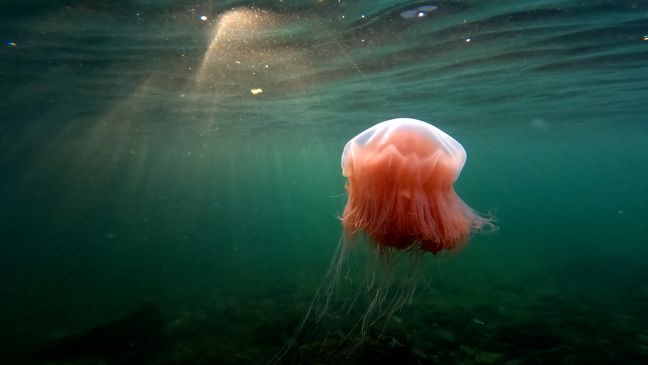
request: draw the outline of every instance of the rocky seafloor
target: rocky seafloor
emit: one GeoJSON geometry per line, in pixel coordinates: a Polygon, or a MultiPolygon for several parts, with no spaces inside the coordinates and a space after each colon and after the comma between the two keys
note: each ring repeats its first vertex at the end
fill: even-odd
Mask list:
{"type": "Polygon", "coordinates": [[[75,365],[92,364],[125,365],[129,364],[158,365],[257,364],[465,364],[564,364],[568,365],[617,364],[648,364],[648,331],[641,307],[645,300],[642,292],[621,299],[593,294],[536,291],[529,288],[507,288],[508,295],[484,291],[482,296],[477,298],[457,289],[442,288],[420,296],[409,306],[394,314],[390,320],[370,327],[363,333],[353,326],[357,312],[346,316],[326,315],[309,318],[291,345],[286,348],[286,343],[295,333],[307,310],[308,302],[285,296],[241,303],[236,297],[220,298],[207,306],[183,311],[166,311],[155,303],[143,303],[124,315],[77,332],[67,334],[20,350],[3,349],[3,363],[22,364],[75,365]]]}

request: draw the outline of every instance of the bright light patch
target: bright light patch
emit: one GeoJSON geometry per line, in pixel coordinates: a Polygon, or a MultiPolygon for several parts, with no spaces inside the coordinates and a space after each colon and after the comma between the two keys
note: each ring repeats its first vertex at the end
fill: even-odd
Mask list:
{"type": "Polygon", "coordinates": [[[417,12],[416,10],[406,10],[402,12],[401,11],[400,15],[402,18],[407,19],[413,18],[416,16],[417,12]]]}
{"type": "Polygon", "coordinates": [[[417,17],[421,18],[429,14],[429,13],[438,9],[438,7],[434,5],[423,5],[425,6],[420,6],[416,8],[403,11],[400,14],[401,17],[405,19],[409,19],[417,17]]]}

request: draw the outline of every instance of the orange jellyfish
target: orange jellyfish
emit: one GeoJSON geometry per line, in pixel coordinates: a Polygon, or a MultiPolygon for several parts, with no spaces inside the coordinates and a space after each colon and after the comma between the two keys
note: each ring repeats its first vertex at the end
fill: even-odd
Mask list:
{"type": "Polygon", "coordinates": [[[471,232],[491,224],[489,219],[481,216],[463,202],[454,190],[453,186],[466,162],[466,153],[461,144],[444,132],[432,125],[415,119],[399,118],[379,123],[357,135],[346,144],[342,156],[342,171],[347,180],[346,188],[348,200],[341,218],[345,233],[353,237],[359,232],[364,232],[379,249],[407,249],[414,246],[425,252],[436,253],[458,247],[466,243],[471,232]]]}
{"type": "MultiPolygon", "coordinates": [[[[306,324],[314,313],[314,323],[321,325],[333,323],[322,319],[343,319],[342,324],[352,324],[343,340],[347,340],[356,328],[364,336],[374,324],[382,323],[382,333],[393,314],[412,301],[422,267],[420,259],[425,252],[437,253],[459,247],[466,243],[471,233],[486,227],[494,228],[490,218],[481,216],[462,201],[452,187],[466,162],[466,153],[461,144],[444,132],[434,126],[415,119],[399,118],[380,123],[362,132],[347,143],[342,154],[342,171],[347,180],[346,188],[348,199],[341,218],[344,231],[328,271],[296,333],[278,355],[275,362],[281,360],[293,347],[299,337],[308,337],[306,324]],[[357,271],[356,260],[347,265],[351,243],[362,232],[372,242],[371,249],[379,254],[367,256],[365,270],[357,271]],[[356,309],[364,301],[367,308],[358,314],[356,309]],[[348,291],[345,284],[357,289],[355,293],[348,291]]],[[[321,333],[341,333],[337,330],[327,329],[321,333]]]]}

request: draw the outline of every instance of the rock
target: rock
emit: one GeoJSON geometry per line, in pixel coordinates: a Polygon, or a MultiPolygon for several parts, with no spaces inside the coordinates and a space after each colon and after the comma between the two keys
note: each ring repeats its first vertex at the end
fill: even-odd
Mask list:
{"type": "Polygon", "coordinates": [[[512,359],[505,362],[504,365],[519,365],[524,363],[523,359],[512,359]]]}
{"type": "Polygon", "coordinates": [[[478,352],[475,357],[475,360],[477,364],[497,364],[501,362],[500,360],[503,358],[503,354],[491,352],[478,352]]]}
{"type": "Polygon", "coordinates": [[[566,345],[560,345],[542,352],[542,356],[547,362],[556,363],[560,362],[564,358],[568,356],[576,353],[576,350],[570,346],[566,345]]]}
{"type": "Polygon", "coordinates": [[[85,331],[67,336],[45,345],[42,349],[35,352],[35,357],[42,361],[73,361],[91,358],[115,361],[126,364],[141,363],[162,349],[162,331],[164,327],[164,319],[158,305],[154,303],[143,303],[118,319],[100,324],[85,331]]]}
{"type": "Polygon", "coordinates": [[[431,334],[435,339],[440,340],[444,342],[451,343],[455,343],[456,341],[456,336],[451,332],[447,330],[440,328],[436,328],[438,329],[433,330],[431,334]]]}

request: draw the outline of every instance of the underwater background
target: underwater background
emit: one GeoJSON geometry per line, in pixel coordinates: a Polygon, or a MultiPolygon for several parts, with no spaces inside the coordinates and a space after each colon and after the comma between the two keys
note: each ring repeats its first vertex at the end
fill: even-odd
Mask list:
{"type": "Polygon", "coordinates": [[[4,0],[0,10],[0,364],[263,364],[272,362],[310,364],[400,363],[407,364],[642,364],[648,361],[648,3],[643,1],[385,1],[219,1],[135,0],[119,2],[4,0]],[[362,334],[347,332],[345,316],[325,316],[320,323],[306,323],[308,335],[297,339],[283,356],[278,356],[303,319],[331,261],[342,232],[339,220],[346,198],[339,160],[346,141],[377,122],[405,116],[433,123],[463,144],[469,158],[454,188],[474,210],[495,215],[498,231],[474,236],[465,248],[457,252],[423,256],[424,278],[412,301],[378,331],[362,334]]]}

